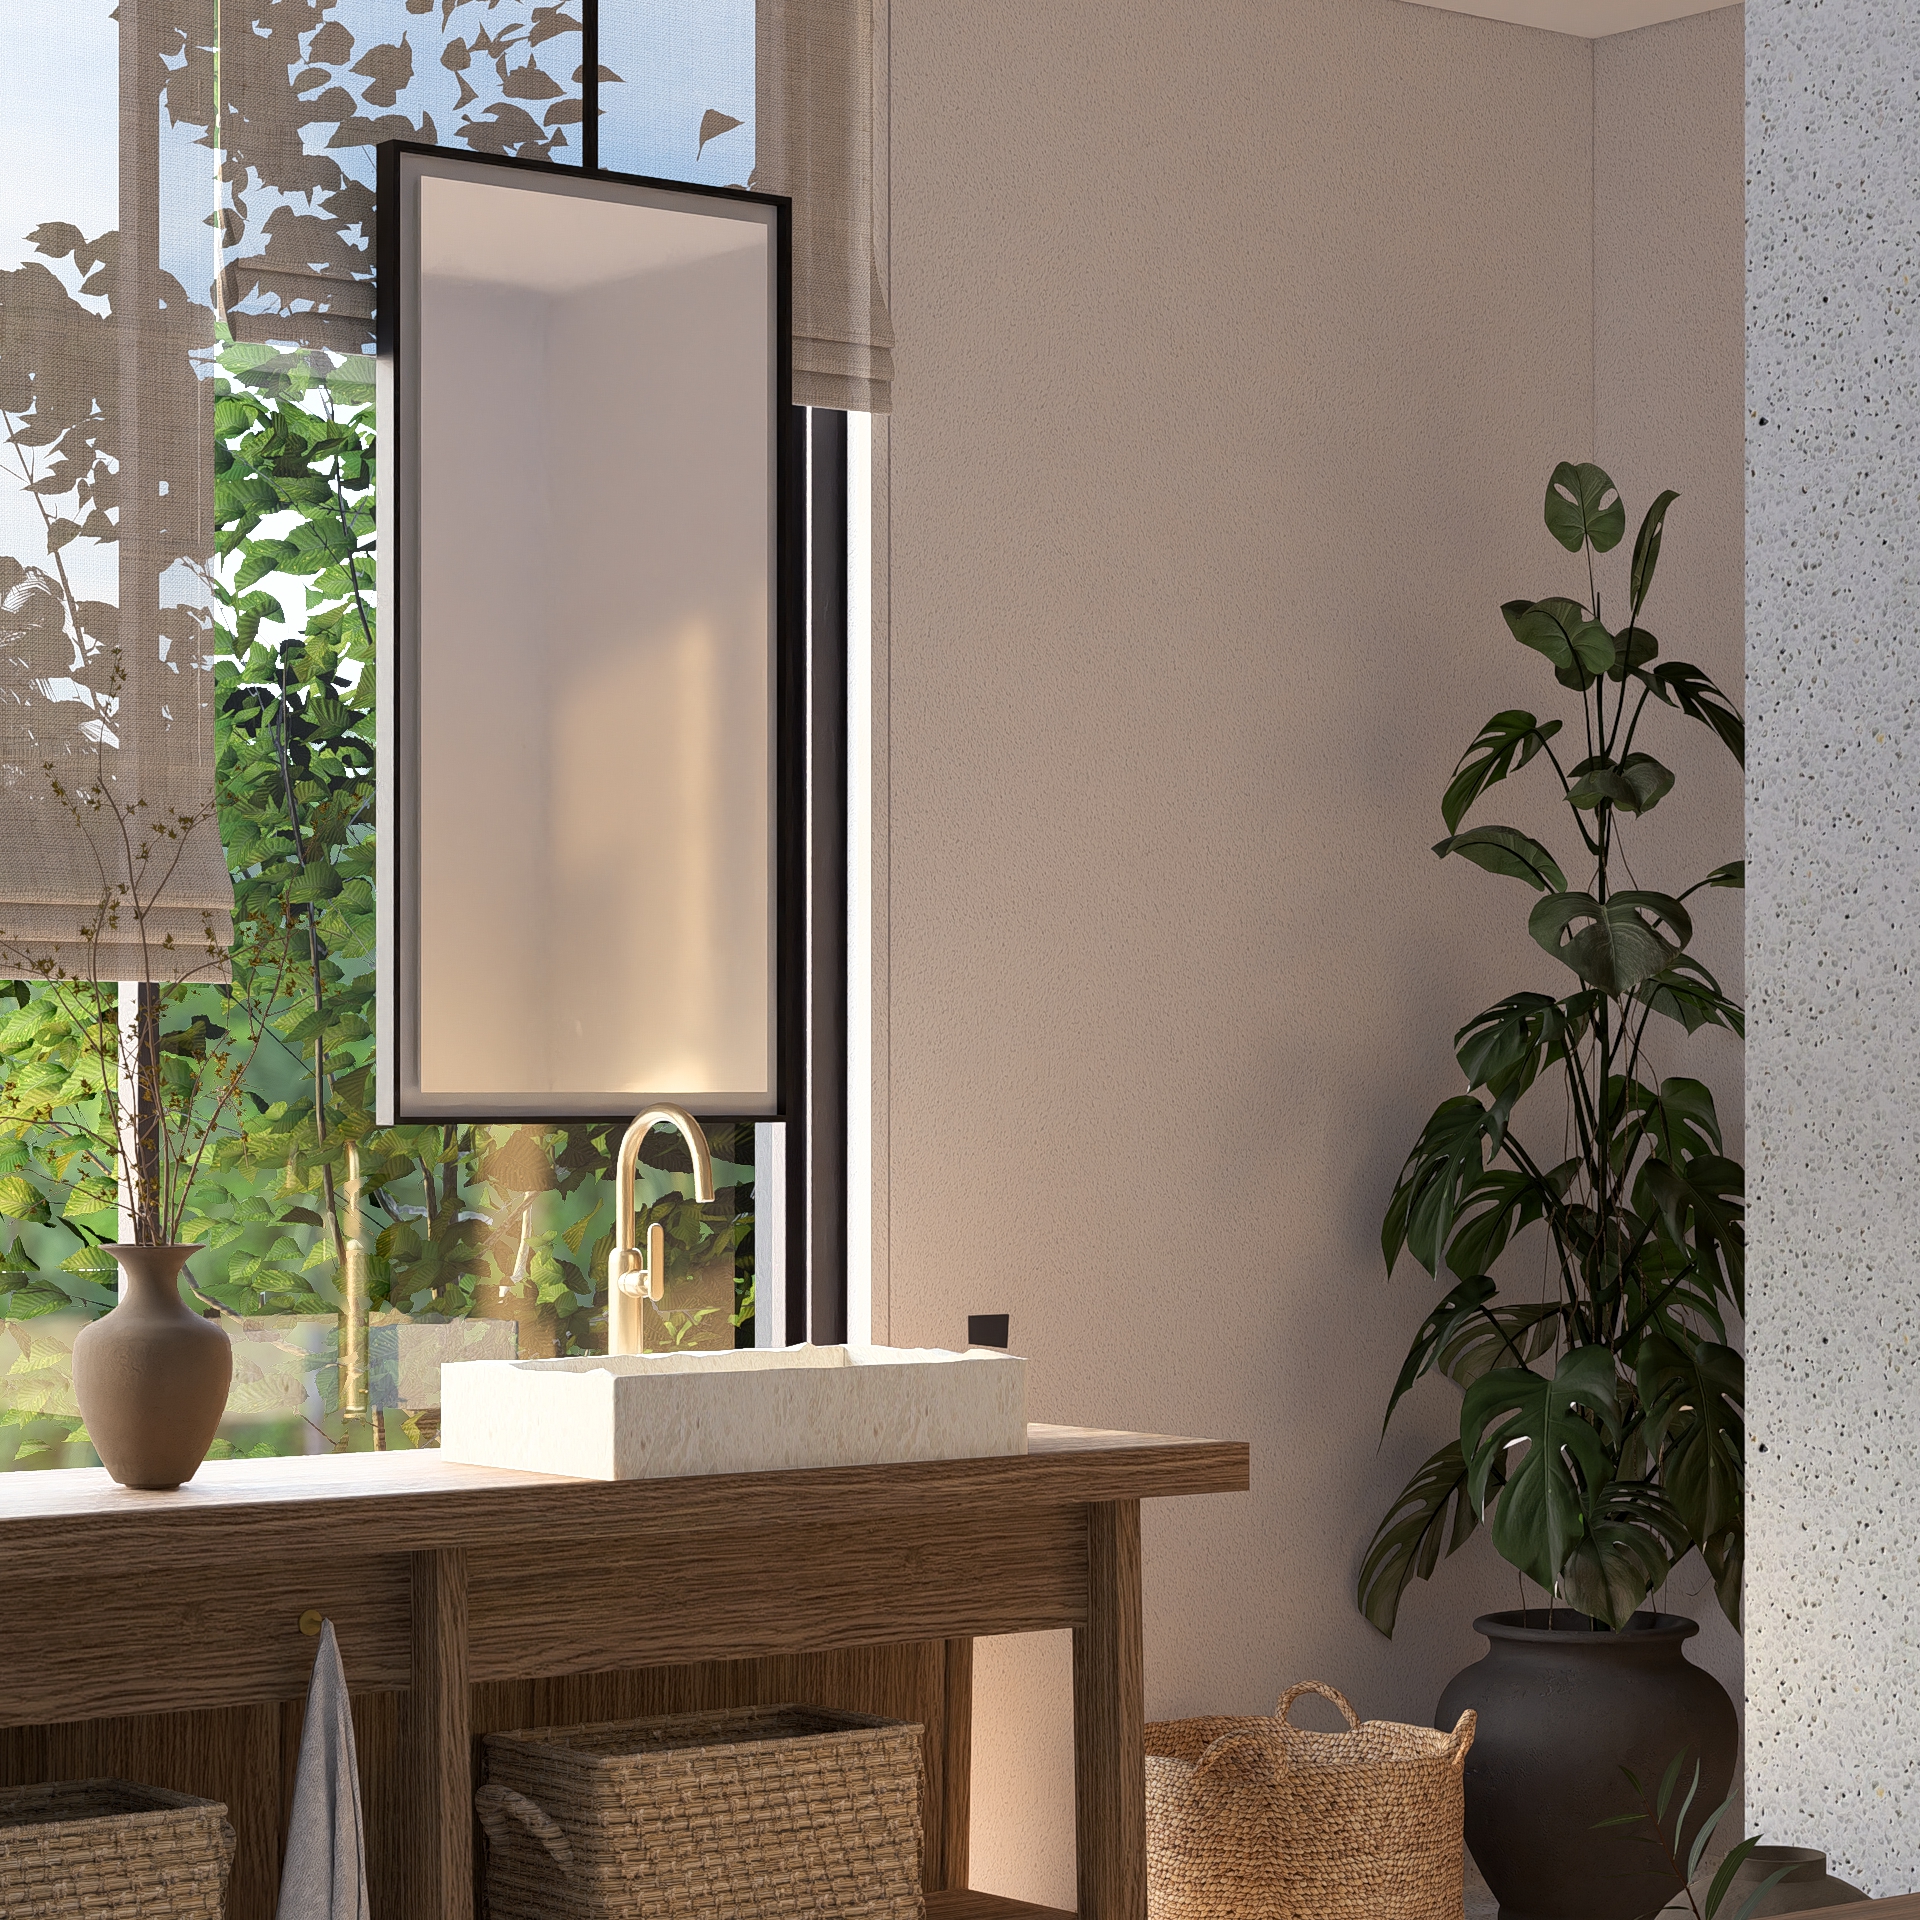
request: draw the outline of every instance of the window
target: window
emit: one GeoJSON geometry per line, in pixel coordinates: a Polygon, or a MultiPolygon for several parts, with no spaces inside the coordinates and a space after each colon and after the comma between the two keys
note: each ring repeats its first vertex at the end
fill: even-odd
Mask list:
{"type": "MultiPolygon", "coordinates": [[[[0,681],[47,690],[49,647],[81,694],[113,612],[129,618],[127,512],[112,494],[121,463],[106,427],[46,442],[48,372],[59,330],[114,317],[111,235],[133,233],[132,197],[159,193],[154,259],[208,324],[191,376],[213,401],[214,472],[201,477],[208,563],[170,559],[155,574],[168,644],[199,643],[216,664],[219,827],[235,895],[234,985],[121,991],[131,1020],[144,998],[169,1047],[192,1048],[248,1012],[265,1019],[240,1108],[195,1191],[184,1237],[205,1242],[192,1282],[234,1338],[235,1384],[215,1455],[432,1445],[442,1360],[600,1350],[617,1123],[558,1127],[372,1126],[372,489],[377,465],[370,347],[373,145],[396,135],[565,163],[580,159],[587,36],[597,33],[602,156],[607,166],[743,184],[753,161],[755,13],[751,0],[607,0],[584,11],[517,0],[222,0],[187,0],[142,10],[156,114],[119,115],[122,44],[109,0],[68,0],[0,31],[15,72],[39,78],[0,118],[9,182],[0,199],[0,377],[30,366],[39,389],[6,417],[12,466],[0,465],[0,681]],[[225,246],[216,272],[205,248],[207,168],[218,167],[225,246]]],[[[807,1093],[790,1125],[713,1128],[717,1198],[704,1208],[686,1198],[675,1137],[657,1131],[643,1155],[641,1200],[668,1233],[669,1283],[653,1343],[702,1347],[839,1335],[844,1325],[846,416],[811,418],[810,957],[807,1093]]],[[[48,982],[0,986],[0,1083],[57,1091],[43,1125],[0,1143],[0,1469],[91,1464],[68,1384],[73,1334],[112,1303],[120,1195],[73,1143],[87,1100],[48,982]]]]}

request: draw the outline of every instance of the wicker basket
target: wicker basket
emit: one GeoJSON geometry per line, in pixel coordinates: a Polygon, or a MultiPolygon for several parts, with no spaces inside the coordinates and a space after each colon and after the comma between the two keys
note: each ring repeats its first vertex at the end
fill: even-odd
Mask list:
{"type": "Polygon", "coordinates": [[[1309,1682],[1286,1691],[1272,1719],[1214,1717],[1150,1725],[1146,1730],[1149,1920],[1459,1920],[1463,1899],[1463,1767],[1475,1732],[1475,1714],[1466,1712],[1452,1733],[1379,1721],[1362,1725],[1344,1697],[1331,1687],[1309,1682]],[[1291,1704],[1305,1691],[1331,1699],[1348,1721],[1349,1732],[1329,1735],[1293,1728],[1286,1720],[1291,1704]]]}
{"type": "Polygon", "coordinates": [[[830,1912],[840,1920],[921,1920],[921,1730],[918,1725],[790,1705],[491,1735],[484,1740],[485,1779],[475,1803],[488,1839],[487,1913],[497,1920],[690,1920],[695,1916],[772,1920],[830,1912]]]}
{"type": "Polygon", "coordinates": [[[0,1790],[0,1913],[7,1920],[220,1920],[235,1837],[224,1804],[116,1780],[94,1780],[0,1790]]]}

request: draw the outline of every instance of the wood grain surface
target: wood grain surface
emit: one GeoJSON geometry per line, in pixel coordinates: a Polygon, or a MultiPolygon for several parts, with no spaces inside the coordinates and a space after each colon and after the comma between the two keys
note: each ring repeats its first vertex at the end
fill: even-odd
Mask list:
{"type": "Polygon", "coordinates": [[[1077,1920],[1073,1914],[980,1892],[958,1891],[930,1895],[926,1903],[927,1920],[1077,1920]]]}
{"type": "Polygon", "coordinates": [[[0,1580],[130,1575],[210,1557],[232,1564],[528,1543],[883,1519],[912,1509],[993,1514],[1007,1508],[1244,1491],[1249,1483],[1248,1447],[1244,1444],[1030,1426],[1026,1456],[657,1480],[600,1482],[462,1466],[430,1451],[211,1462],[176,1493],[144,1493],[116,1487],[100,1469],[0,1475],[0,1580]]]}
{"type": "MultiPolygon", "coordinates": [[[[570,1675],[558,1679],[474,1684],[469,1692],[472,1768],[477,1770],[479,1737],[489,1732],[648,1717],[664,1713],[797,1701],[881,1715],[925,1726],[927,1767],[922,1814],[927,1843],[922,1882],[930,1892],[965,1879],[964,1850],[957,1862],[946,1849],[951,1822],[943,1803],[966,1796],[970,1759],[970,1719],[948,1720],[957,1657],[949,1643],[934,1642],[771,1659],[570,1675]]],[[[227,1920],[273,1920],[305,1699],[213,1712],[96,1720],[74,1725],[0,1728],[0,1787],[62,1778],[123,1777],[221,1800],[237,1830],[237,1848],[227,1907],[227,1920]]],[[[407,1747],[405,1694],[355,1694],[352,1711],[360,1764],[374,1920],[412,1920],[405,1872],[413,1841],[413,1801],[421,1785],[407,1747]]],[[[302,1639],[310,1663],[315,1642],[302,1639]]],[[[475,1870],[484,1874],[483,1844],[475,1870]]]]}
{"type": "Polygon", "coordinates": [[[465,1467],[425,1452],[210,1464],[179,1494],[132,1494],[87,1471],[0,1475],[0,1589],[8,1598],[7,1662],[0,1663],[0,1785],[116,1775],[224,1801],[239,1834],[229,1920],[272,1920],[314,1642],[296,1624],[309,1608],[333,1619],[354,1695],[375,1920],[472,1920],[478,1867],[470,1801],[479,1733],[733,1705],[800,1701],[884,1714],[925,1727],[925,1878],[935,1920],[1003,1920],[1044,1911],[966,1894],[973,1633],[1073,1628],[1081,1913],[1088,1920],[1145,1920],[1138,1499],[1245,1490],[1245,1444],[1034,1427],[1025,1457],[697,1479],[603,1483],[465,1467]]]}
{"type": "MultiPolygon", "coordinates": [[[[929,1889],[964,1889],[968,1885],[970,1860],[972,1704],[973,1698],[973,1640],[950,1639],[944,1645],[944,1763],[939,1792],[933,1808],[939,1831],[929,1828],[929,1849],[938,1844],[941,1861],[941,1879],[928,1882],[929,1889]]],[[[929,1760],[935,1758],[931,1727],[929,1731],[929,1760]]]]}
{"type": "MultiPolygon", "coordinates": [[[[1877,1916],[1877,1920],[1920,1920],[1920,1893],[1873,1901],[1849,1902],[1841,1909],[1819,1909],[1819,1920],[1829,1920],[1837,1912],[1843,1912],[1847,1920],[1853,1920],[1853,1916],[1877,1916]]],[[[1802,1920],[1802,1916],[1782,1916],[1782,1920],[1802,1920]]]]}
{"type": "Polygon", "coordinates": [[[405,1836],[409,1920],[471,1920],[474,1913],[471,1753],[466,1565],[458,1548],[412,1554],[412,1676],[401,1724],[408,1782],[405,1836]]]}
{"type": "Polygon", "coordinates": [[[994,1518],[914,1513],[885,1524],[847,1522],[645,1538],[568,1541],[541,1552],[534,1573],[525,1554],[509,1549],[477,1550],[470,1556],[474,1678],[542,1677],[643,1661],[649,1665],[1076,1626],[1084,1618],[1087,1566],[1084,1507],[1010,1508],[994,1518]]]}
{"type": "Polygon", "coordinates": [[[1146,1920],[1143,1622],[1142,1618],[1140,1509],[1136,1501],[1092,1505],[1087,1511],[1089,1559],[1087,1624],[1074,1632],[1073,1657],[1078,1912],[1082,1920],[1146,1920]]]}
{"type": "Polygon", "coordinates": [[[410,1670],[410,1583],[406,1558],[357,1556],[253,1568],[241,1579],[220,1560],[187,1561],[160,1577],[137,1580],[5,1580],[5,1660],[0,1662],[0,1724],[40,1723],[301,1698],[310,1681],[315,1641],[299,1631],[299,1616],[311,1608],[334,1620],[344,1666],[357,1689],[405,1688],[410,1670]]]}

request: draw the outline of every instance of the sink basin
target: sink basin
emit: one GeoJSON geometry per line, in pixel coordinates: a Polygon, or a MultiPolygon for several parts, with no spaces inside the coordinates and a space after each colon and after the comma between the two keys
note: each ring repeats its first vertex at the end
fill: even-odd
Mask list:
{"type": "Polygon", "coordinates": [[[998,1352],[847,1346],[451,1363],[441,1371],[441,1453],[453,1461],[598,1479],[652,1478],[999,1456],[1026,1453],[1025,1360],[998,1352]]]}

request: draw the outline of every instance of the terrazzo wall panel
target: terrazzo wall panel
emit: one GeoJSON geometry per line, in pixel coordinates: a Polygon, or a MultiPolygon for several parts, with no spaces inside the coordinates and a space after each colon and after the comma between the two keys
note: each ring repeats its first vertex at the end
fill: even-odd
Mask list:
{"type": "Polygon", "coordinates": [[[1770,1840],[1824,1845],[1840,1873],[1881,1895],[1920,1887],[1920,1315],[1920,997],[1914,970],[1920,867],[1920,404],[1920,29],[1911,6],[1878,0],[1751,0],[1747,11],[1748,341],[1749,1141],[1751,1195],[1748,1815],[1770,1840]]]}

